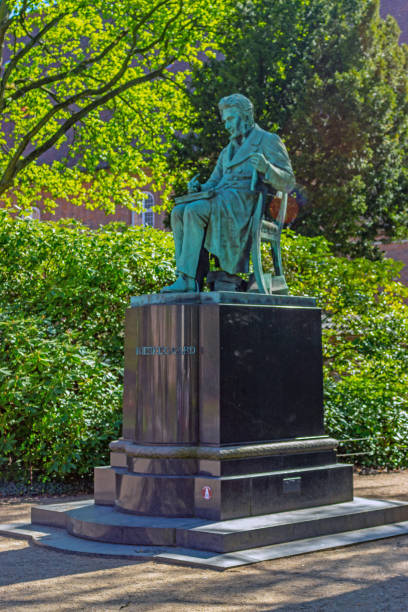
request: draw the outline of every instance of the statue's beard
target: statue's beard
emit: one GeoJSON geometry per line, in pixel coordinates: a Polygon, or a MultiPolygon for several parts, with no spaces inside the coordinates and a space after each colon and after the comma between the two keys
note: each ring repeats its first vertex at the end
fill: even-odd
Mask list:
{"type": "Polygon", "coordinates": [[[246,135],[249,130],[253,127],[253,122],[252,122],[247,118],[240,117],[240,119],[233,134],[232,132],[230,135],[231,139],[237,139],[241,138],[246,135]]]}

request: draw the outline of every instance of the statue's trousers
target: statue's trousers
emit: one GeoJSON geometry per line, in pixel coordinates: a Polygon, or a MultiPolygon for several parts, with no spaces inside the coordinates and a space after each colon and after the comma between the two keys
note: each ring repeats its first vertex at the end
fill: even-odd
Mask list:
{"type": "Polygon", "coordinates": [[[191,203],[177,205],[173,210],[171,216],[171,225],[174,237],[177,271],[186,275],[192,278],[196,277],[197,270],[201,249],[204,241],[205,231],[209,222],[211,211],[211,200],[198,200],[191,203]]]}

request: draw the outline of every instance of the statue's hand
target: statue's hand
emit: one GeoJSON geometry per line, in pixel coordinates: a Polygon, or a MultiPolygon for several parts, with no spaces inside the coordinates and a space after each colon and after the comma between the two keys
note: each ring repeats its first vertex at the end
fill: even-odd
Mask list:
{"type": "Polygon", "coordinates": [[[249,160],[251,164],[257,171],[265,174],[268,168],[268,163],[266,159],[262,153],[255,153],[251,155],[250,160],[249,160]]]}
{"type": "Polygon", "coordinates": [[[201,185],[197,177],[200,175],[196,175],[189,181],[188,186],[188,193],[195,193],[200,191],[201,189],[201,185]]]}

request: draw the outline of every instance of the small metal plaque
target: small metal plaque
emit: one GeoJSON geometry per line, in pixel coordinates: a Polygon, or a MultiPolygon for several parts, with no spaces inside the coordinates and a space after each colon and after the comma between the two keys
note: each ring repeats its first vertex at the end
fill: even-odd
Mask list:
{"type": "Polygon", "coordinates": [[[296,494],[301,492],[301,477],[294,477],[290,478],[285,478],[282,480],[283,486],[283,494],[296,494]]]}

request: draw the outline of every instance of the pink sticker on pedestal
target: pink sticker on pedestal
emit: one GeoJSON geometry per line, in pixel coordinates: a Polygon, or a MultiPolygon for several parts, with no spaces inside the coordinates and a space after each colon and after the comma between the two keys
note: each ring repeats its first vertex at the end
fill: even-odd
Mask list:
{"type": "Polygon", "coordinates": [[[212,488],[209,486],[203,486],[201,490],[202,497],[206,500],[211,500],[213,493],[212,488]]]}

